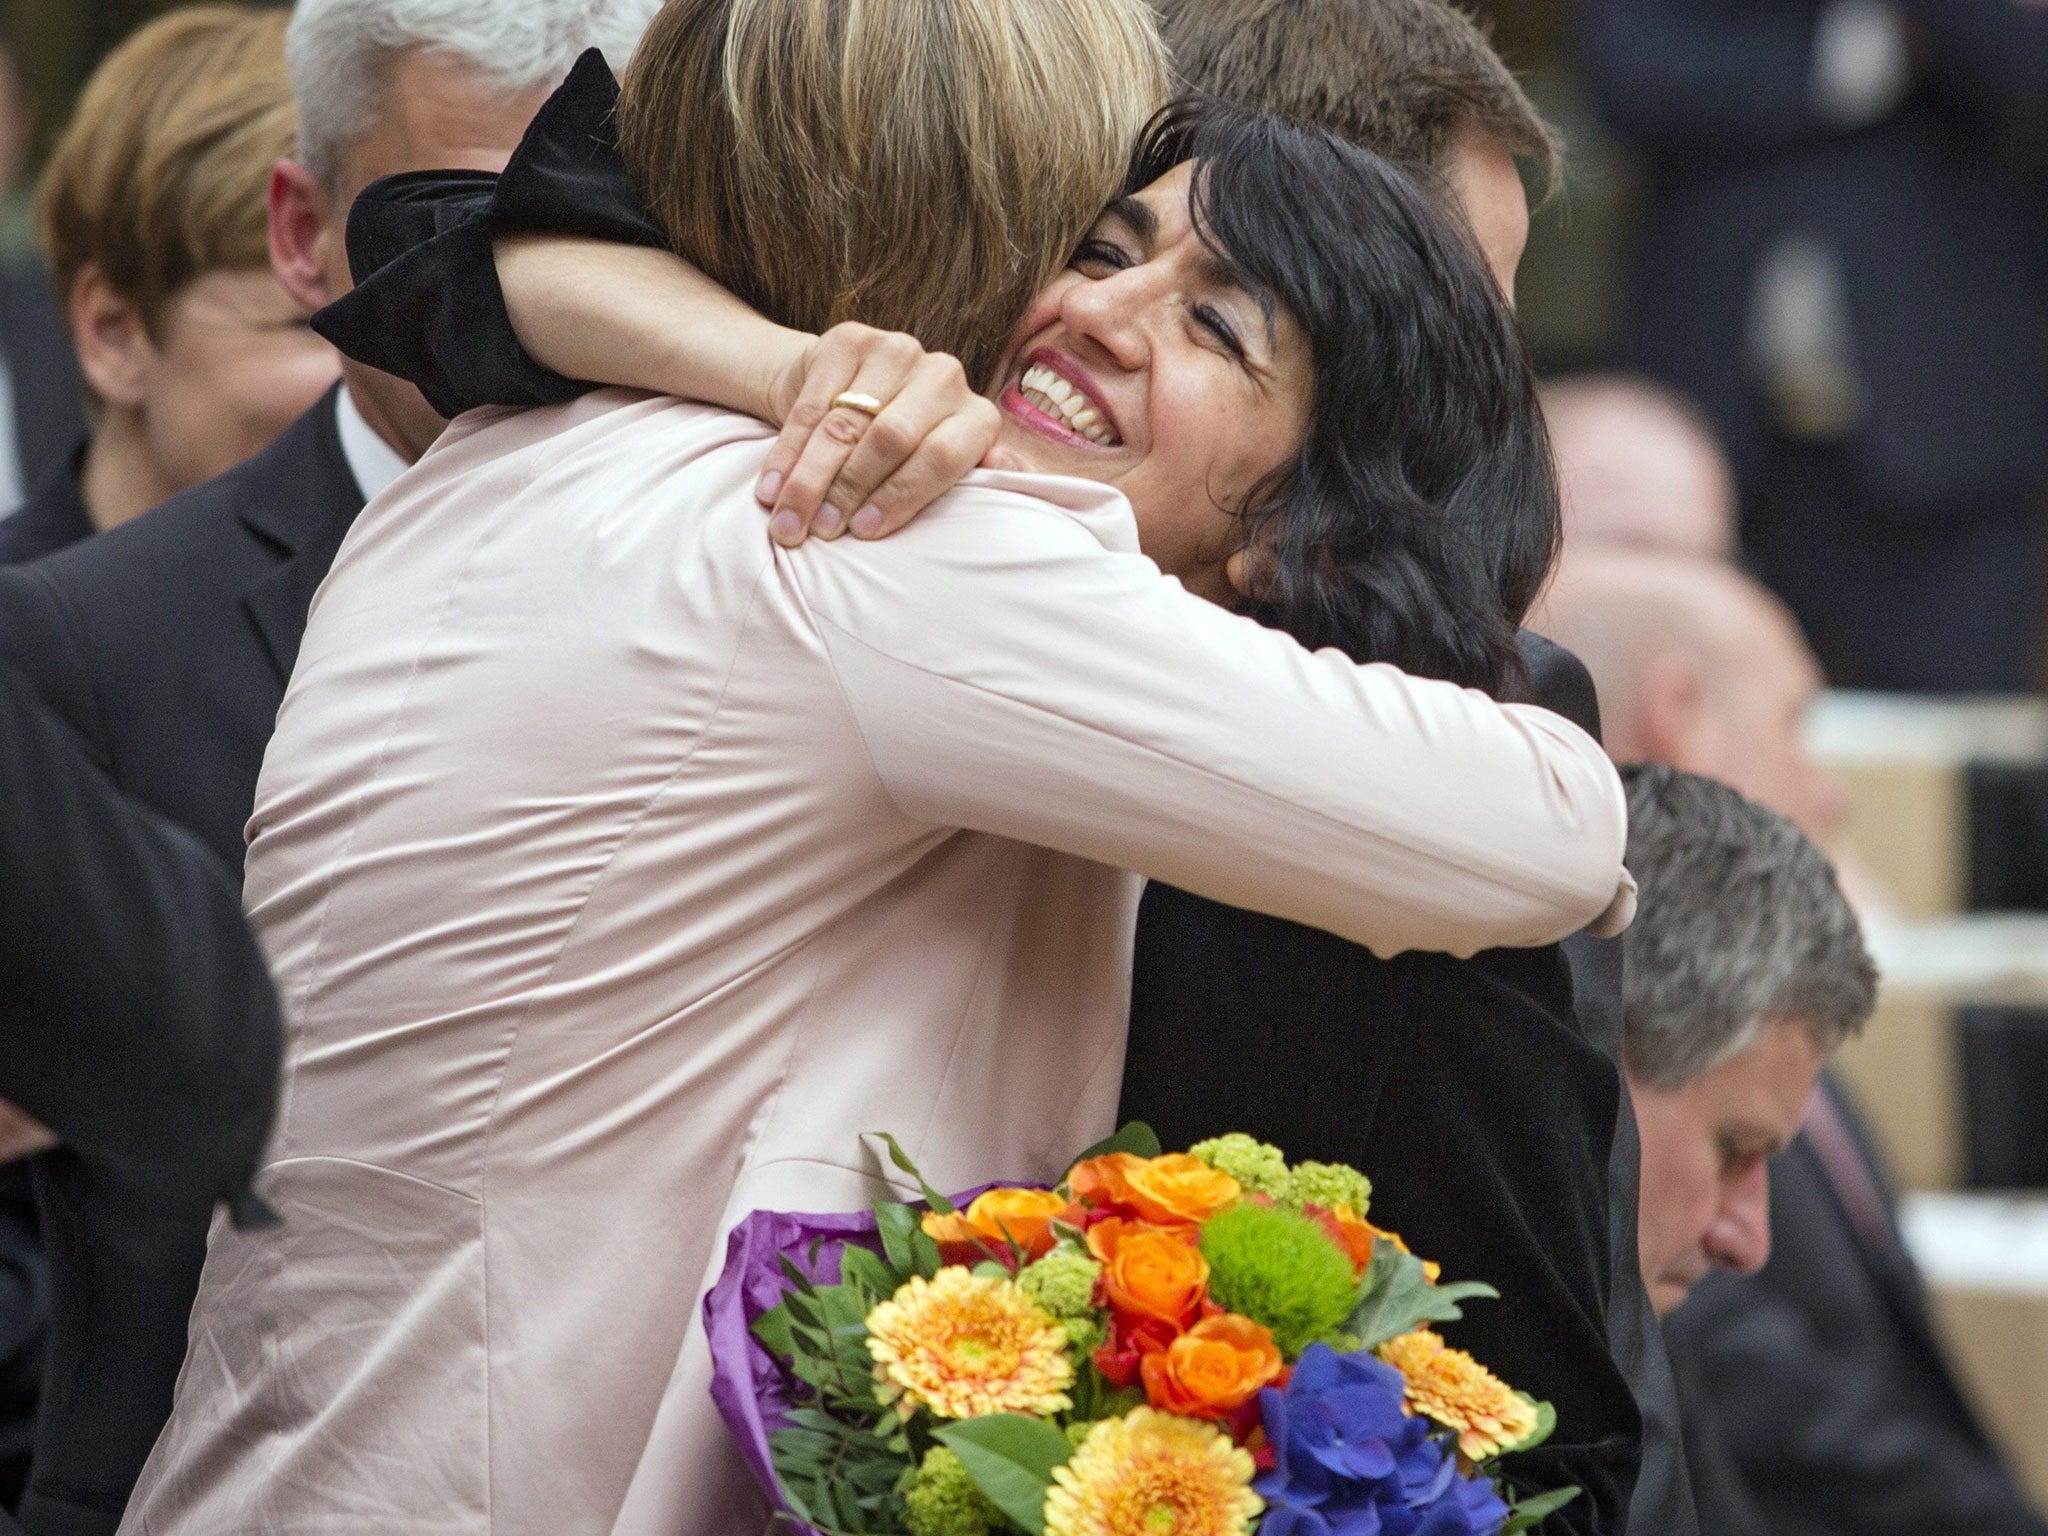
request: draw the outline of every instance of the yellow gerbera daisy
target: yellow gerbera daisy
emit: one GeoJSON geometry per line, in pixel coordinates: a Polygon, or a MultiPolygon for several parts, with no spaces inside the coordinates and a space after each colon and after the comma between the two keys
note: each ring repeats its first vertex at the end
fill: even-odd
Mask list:
{"type": "Polygon", "coordinates": [[[885,1403],[903,1397],[911,1409],[926,1407],[941,1418],[961,1418],[1004,1412],[1045,1415],[1069,1408],[1073,1368],[1066,1354],[1067,1334],[1062,1325],[1010,1280],[979,1277],[958,1266],[942,1268],[931,1282],[916,1276],[872,1312],[866,1322],[869,1350],[876,1362],[878,1394],[885,1403]]]}
{"type": "Polygon", "coordinates": [[[1537,1428],[1536,1408],[1466,1352],[1451,1348],[1430,1329],[1419,1329],[1393,1339],[1378,1349],[1382,1359],[1399,1370],[1406,1381],[1406,1408],[1458,1433],[1458,1448],[1467,1461],[1478,1463],[1527,1438],[1537,1428]]]}
{"type": "Polygon", "coordinates": [[[1045,1508],[1046,1536],[1243,1536],[1264,1505],[1250,1485],[1255,1469],[1251,1456],[1212,1425],[1139,1406],[1123,1417],[1097,1423],[1070,1460],[1056,1470],[1045,1508]]]}

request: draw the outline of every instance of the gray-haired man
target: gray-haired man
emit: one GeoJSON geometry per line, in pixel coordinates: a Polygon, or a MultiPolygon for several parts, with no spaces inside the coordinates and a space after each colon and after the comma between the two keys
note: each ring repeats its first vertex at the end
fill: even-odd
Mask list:
{"type": "Polygon", "coordinates": [[[1624,1029],[1626,1073],[1643,1145],[1639,1239],[1643,1278],[1659,1314],[1669,1313],[1712,1268],[1752,1274],[1770,1254],[1767,1162],[1796,1136],[1822,1064],[1838,1043],[1859,1030],[1874,1006],[1876,977],[1858,926],[1825,855],[1788,821],[1714,781],[1660,765],[1624,769],[1630,804],[1628,862],[1641,890],[1638,919],[1625,937],[1624,1029]]]}
{"type": "MultiPolygon", "coordinates": [[[[341,383],[258,456],[101,537],[0,576],[0,658],[13,662],[118,787],[197,836],[238,872],[257,775],[315,592],[359,510],[437,437],[443,424],[410,384],[351,362],[341,383]]],[[[299,156],[275,170],[268,195],[272,264],[283,286],[310,312],[349,287],[343,232],[359,189],[383,174],[453,167],[493,170],[503,166],[536,108],[586,46],[600,46],[622,68],[659,0],[299,0],[287,39],[299,112],[299,156]]],[[[168,1414],[211,1214],[205,1200],[145,1205],[61,1148],[39,1158],[35,1174],[53,1271],[55,1333],[31,1480],[18,1516],[30,1532],[83,1536],[115,1530],[140,1466],[168,1414]]]]}
{"type": "Polygon", "coordinates": [[[1717,1536],[2048,1536],[2048,1523],[2026,1498],[1956,1382],[1931,1319],[1924,1287],[1892,1213],[1888,1181],[1843,1092],[1817,1070],[1834,1043],[1858,1029],[1873,1005],[1874,976],[1855,922],[1820,852],[1787,823],[1718,784],[1666,768],[1624,769],[1632,813],[1628,863],[1641,884],[1640,917],[1626,936],[1625,1028],[1628,1076],[1644,1144],[1640,1247],[1645,1280],[1665,1322],[1701,1529],[1717,1536]],[[1790,1140],[1791,1148],[1766,1178],[1765,1160],[1790,1140]]]}

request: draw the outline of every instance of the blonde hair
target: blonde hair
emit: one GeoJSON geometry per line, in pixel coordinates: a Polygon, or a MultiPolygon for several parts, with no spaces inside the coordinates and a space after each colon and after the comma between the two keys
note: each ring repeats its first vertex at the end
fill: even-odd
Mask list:
{"type": "Polygon", "coordinates": [[[930,348],[957,354],[977,381],[991,373],[1010,325],[1065,262],[1100,209],[1119,192],[1137,132],[1165,94],[1164,57],[1146,0],[671,0],[651,26],[623,83],[618,137],[634,181],[678,253],[779,322],[814,331],[848,319],[915,334],[930,348]]]}
{"type": "Polygon", "coordinates": [[[60,295],[68,295],[82,267],[93,262],[155,333],[168,303],[190,282],[208,271],[260,269],[268,263],[266,187],[273,164],[295,153],[294,109],[284,55],[285,13],[210,4],[172,12],[130,36],[95,72],[47,167],[37,200],[38,234],[60,295]]]}

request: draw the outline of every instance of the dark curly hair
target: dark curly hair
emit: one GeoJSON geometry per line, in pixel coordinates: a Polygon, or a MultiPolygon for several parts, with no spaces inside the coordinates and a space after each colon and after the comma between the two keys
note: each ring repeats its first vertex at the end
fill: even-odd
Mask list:
{"type": "Polygon", "coordinates": [[[1517,627],[1551,567],[1559,535],[1558,496],[1533,373],[1512,315],[1467,235],[1406,171],[1325,131],[1239,113],[1207,101],[1178,101],[1153,118],[1134,153],[1128,186],[1133,192],[1192,159],[1190,213],[1202,241],[1297,321],[1309,343],[1315,380],[1311,417],[1300,451],[1237,506],[1259,574],[1247,613],[1312,647],[1335,646],[1360,661],[1383,661],[1508,697],[1525,693],[1528,673],[1517,646],[1517,627]]]}

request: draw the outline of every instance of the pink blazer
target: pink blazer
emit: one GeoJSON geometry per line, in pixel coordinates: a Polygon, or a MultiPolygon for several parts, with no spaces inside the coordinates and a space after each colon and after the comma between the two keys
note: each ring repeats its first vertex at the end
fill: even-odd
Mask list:
{"type": "Polygon", "coordinates": [[[263,1186],[286,1222],[271,1232],[214,1231],[175,1405],[122,1529],[188,1536],[367,1531],[735,1536],[762,1518],[712,1407],[698,1305],[731,1224],[752,1208],[856,1209],[884,1187],[859,1134],[891,1129],[940,1186],[1055,1175],[1063,1157],[1110,1129],[1121,1069],[1132,922],[1142,875],[1330,929],[1382,952],[1542,943],[1629,911],[1623,794],[1599,747],[1558,717],[1300,645],[1191,596],[1139,553],[1130,507],[1115,491],[1077,480],[979,473],[894,539],[774,548],[751,494],[771,433],[732,413],[611,391],[556,410],[471,415],[363,514],[315,602],[249,823],[248,899],[292,1021],[286,1088],[263,1186]]]}

